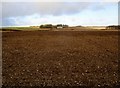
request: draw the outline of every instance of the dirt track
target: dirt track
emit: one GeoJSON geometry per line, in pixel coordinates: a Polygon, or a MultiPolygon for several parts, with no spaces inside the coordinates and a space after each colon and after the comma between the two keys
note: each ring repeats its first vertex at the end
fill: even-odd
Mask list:
{"type": "Polygon", "coordinates": [[[3,85],[6,86],[89,86],[95,87],[100,86],[110,86],[112,87],[117,85],[118,83],[118,32],[116,31],[81,31],[77,32],[77,31],[68,32],[60,31],[39,31],[25,32],[19,31],[21,32],[4,32],[3,35],[3,57],[3,62],[2,63],[3,67],[2,72],[3,70],[3,85]]]}

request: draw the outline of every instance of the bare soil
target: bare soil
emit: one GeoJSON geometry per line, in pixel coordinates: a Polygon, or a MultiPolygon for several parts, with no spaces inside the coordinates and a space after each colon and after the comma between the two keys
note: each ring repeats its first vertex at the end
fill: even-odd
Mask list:
{"type": "Polygon", "coordinates": [[[3,32],[2,37],[2,70],[2,76],[3,86],[77,86],[98,87],[107,87],[105,86],[113,87],[119,85],[118,82],[118,53],[119,55],[118,48],[118,31],[17,31],[15,32],[3,32]]]}

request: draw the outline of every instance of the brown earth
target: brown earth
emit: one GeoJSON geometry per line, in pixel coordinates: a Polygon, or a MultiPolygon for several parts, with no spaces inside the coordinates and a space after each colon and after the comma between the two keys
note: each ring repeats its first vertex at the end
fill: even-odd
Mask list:
{"type": "Polygon", "coordinates": [[[3,86],[83,86],[94,87],[107,86],[112,87],[117,86],[119,81],[118,78],[118,32],[116,31],[30,31],[19,31],[17,32],[3,32],[2,43],[2,76],[3,86]]]}

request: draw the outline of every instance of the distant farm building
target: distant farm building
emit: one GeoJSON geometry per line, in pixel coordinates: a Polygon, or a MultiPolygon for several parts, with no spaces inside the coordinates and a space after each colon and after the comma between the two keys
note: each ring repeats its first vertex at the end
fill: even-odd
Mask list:
{"type": "Polygon", "coordinates": [[[115,26],[117,25],[110,25],[112,26],[107,26],[106,29],[120,29],[120,25],[115,26]]]}
{"type": "Polygon", "coordinates": [[[63,25],[61,24],[59,24],[55,27],[59,28],[63,28],[63,25]]]}
{"type": "Polygon", "coordinates": [[[61,24],[57,24],[57,28],[67,28],[69,26],[67,25],[61,24]]]}

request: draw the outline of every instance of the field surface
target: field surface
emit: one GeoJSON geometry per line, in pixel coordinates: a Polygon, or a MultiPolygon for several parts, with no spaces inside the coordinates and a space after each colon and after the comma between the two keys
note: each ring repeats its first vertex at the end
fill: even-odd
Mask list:
{"type": "Polygon", "coordinates": [[[85,86],[92,87],[109,86],[113,87],[117,85],[118,85],[118,32],[116,31],[17,31],[15,32],[3,32],[2,37],[2,76],[3,86],[85,86]]]}

